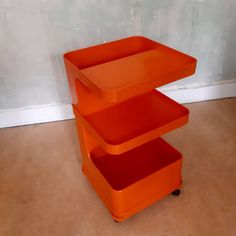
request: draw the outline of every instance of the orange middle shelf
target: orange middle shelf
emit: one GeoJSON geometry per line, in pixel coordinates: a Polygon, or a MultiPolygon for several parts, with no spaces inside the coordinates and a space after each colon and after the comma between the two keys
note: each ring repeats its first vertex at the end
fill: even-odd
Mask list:
{"type": "Polygon", "coordinates": [[[107,153],[114,154],[120,154],[141,145],[162,135],[187,123],[189,110],[156,90],[154,90],[148,93],[118,104],[112,106],[97,112],[84,116],[80,114],[78,110],[74,108],[75,114],[80,117],[87,130],[94,135],[99,142],[101,146],[107,153]]]}

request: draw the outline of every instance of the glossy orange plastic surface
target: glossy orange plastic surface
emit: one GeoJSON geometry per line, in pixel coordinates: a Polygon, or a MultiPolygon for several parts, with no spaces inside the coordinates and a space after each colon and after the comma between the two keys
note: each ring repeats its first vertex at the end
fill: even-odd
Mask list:
{"type": "Polygon", "coordinates": [[[90,152],[90,156],[93,163],[98,168],[100,172],[105,178],[110,185],[111,188],[118,191],[123,189],[136,183],[144,178],[177,161],[182,158],[181,154],[177,151],[161,138],[158,138],[154,140],[131,150],[120,155],[113,155],[107,154],[104,150],[100,148],[96,148],[90,152]]]}
{"type": "Polygon", "coordinates": [[[75,68],[74,79],[78,79],[84,84],[93,92],[97,94],[102,98],[109,102],[119,102],[125,100],[142,93],[149,92],[153,87],[158,87],[193,74],[195,72],[196,64],[196,59],[180,52],[146,38],[138,36],[125,39],[71,52],[65,54],[64,57],[67,62],[72,64],[75,68]]]}
{"type": "MultiPolygon", "coordinates": [[[[187,123],[189,113],[187,109],[161,93],[155,90],[143,95],[142,95],[91,114],[86,116],[81,116],[82,120],[88,131],[90,131],[94,137],[96,137],[105,151],[111,154],[120,154],[142,144],[162,135],[187,123]]],[[[79,112],[75,109],[75,115],[80,116],[79,112]]]]}
{"type": "Polygon", "coordinates": [[[162,139],[160,136],[187,123],[189,113],[186,108],[154,89],[154,88],[190,75],[194,73],[196,66],[196,59],[146,38],[136,36],[67,53],[63,55],[72,98],[73,108],[76,120],[83,161],[83,172],[116,221],[122,221],[177,189],[181,187],[182,180],[181,176],[182,160],[182,155],[162,139]]]}
{"type": "Polygon", "coordinates": [[[84,166],[84,170],[91,183],[115,219],[119,221],[122,221],[157,200],[172,192],[173,190],[180,187],[182,180],[181,176],[182,160],[182,155],[162,139],[159,138],[123,154],[115,156],[107,154],[102,150],[96,149],[91,152],[90,159],[84,166]]]}

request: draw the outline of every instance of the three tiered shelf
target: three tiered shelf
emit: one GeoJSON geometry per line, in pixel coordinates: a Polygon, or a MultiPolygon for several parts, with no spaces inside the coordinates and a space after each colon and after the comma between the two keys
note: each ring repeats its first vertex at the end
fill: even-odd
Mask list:
{"type": "Polygon", "coordinates": [[[194,74],[196,67],[196,59],[192,57],[144,37],[135,36],[124,39],[66,53],[64,56],[64,60],[72,98],[73,108],[76,119],[82,155],[82,169],[87,178],[110,212],[114,220],[120,222],[124,220],[170,193],[179,194],[182,181],[181,173],[182,165],[182,155],[174,148],[160,137],[166,133],[184,125],[188,122],[189,110],[156,90],[155,88],[194,74]]]}

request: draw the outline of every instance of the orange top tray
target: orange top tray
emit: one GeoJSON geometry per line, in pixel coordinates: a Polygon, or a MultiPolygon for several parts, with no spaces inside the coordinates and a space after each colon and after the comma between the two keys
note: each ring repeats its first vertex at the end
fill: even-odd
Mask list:
{"type": "Polygon", "coordinates": [[[191,75],[195,72],[196,64],[196,59],[180,52],[146,38],[137,36],[104,44],[67,53],[64,55],[65,59],[69,61],[78,68],[78,79],[93,91],[104,99],[109,102],[119,102],[143,93],[147,92],[152,89],[185,77],[191,75]]]}
{"type": "Polygon", "coordinates": [[[152,140],[166,133],[187,123],[189,111],[184,107],[156,90],[153,91],[105,109],[86,116],[79,114],[78,110],[74,109],[76,115],[81,116],[81,120],[90,132],[99,140],[101,145],[106,152],[112,154],[119,154],[152,140]]]}

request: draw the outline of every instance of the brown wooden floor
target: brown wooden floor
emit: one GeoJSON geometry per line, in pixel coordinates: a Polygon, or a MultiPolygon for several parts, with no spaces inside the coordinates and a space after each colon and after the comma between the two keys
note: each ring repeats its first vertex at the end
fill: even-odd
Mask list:
{"type": "Polygon", "coordinates": [[[183,172],[184,182],[182,193],[179,197],[169,196],[122,223],[118,224],[112,221],[107,211],[81,172],[80,153],[74,120],[4,129],[0,129],[0,236],[59,236],[120,235],[186,236],[236,236],[236,99],[226,99],[213,101],[197,103],[187,105],[191,112],[190,124],[167,135],[166,139],[185,155],[183,172]]]}

